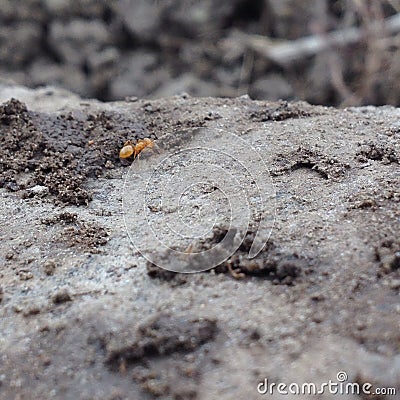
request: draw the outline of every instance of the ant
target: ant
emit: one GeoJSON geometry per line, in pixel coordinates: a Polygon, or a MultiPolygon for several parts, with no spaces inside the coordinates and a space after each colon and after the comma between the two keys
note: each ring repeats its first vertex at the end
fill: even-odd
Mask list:
{"type": "Polygon", "coordinates": [[[124,159],[129,157],[133,155],[134,159],[135,158],[146,148],[152,148],[156,145],[155,144],[153,140],[148,138],[143,138],[145,139],[139,139],[135,145],[129,140],[126,142],[120,151],[119,156],[124,159]]]}

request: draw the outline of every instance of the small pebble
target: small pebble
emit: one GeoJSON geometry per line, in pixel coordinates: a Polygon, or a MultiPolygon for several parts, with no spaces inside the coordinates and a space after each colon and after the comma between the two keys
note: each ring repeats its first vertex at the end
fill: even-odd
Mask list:
{"type": "Polygon", "coordinates": [[[56,264],[55,260],[51,259],[50,259],[44,263],[43,266],[45,274],[49,276],[53,275],[56,268],[56,264]]]}
{"type": "Polygon", "coordinates": [[[72,301],[72,298],[68,290],[66,289],[61,289],[61,290],[54,294],[52,298],[53,303],[56,304],[61,304],[67,302],[72,301]]]}

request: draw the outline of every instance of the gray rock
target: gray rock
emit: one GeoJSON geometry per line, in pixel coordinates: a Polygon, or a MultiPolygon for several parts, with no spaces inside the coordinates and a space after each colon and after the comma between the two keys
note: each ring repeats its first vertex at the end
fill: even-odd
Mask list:
{"type": "Polygon", "coordinates": [[[31,22],[20,23],[12,24],[12,26],[0,26],[0,63],[9,67],[21,67],[25,64],[31,62],[40,52],[41,43],[43,36],[41,25],[31,22]]]}
{"type": "Polygon", "coordinates": [[[120,0],[115,7],[115,11],[119,14],[127,29],[141,41],[152,40],[158,37],[160,26],[161,28],[161,22],[162,12],[164,7],[161,2],[145,0],[135,0],[134,2],[129,0],[120,0]]]}
{"type": "Polygon", "coordinates": [[[81,19],[75,19],[70,22],[55,21],[50,25],[49,43],[53,51],[60,57],[62,61],[69,65],[78,66],[83,66],[90,57],[102,50],[112,42],[111,34],[104,23],[98,20],[89,21],[81,19]]]}
{"type": "Polygon", "coordinates": [[[119,66],[119,72],[114,75],[110,87],[110,97],[113,99],[122,99],[128,96],[144,97],[150,93],[155,91],[164,81],[168,81],[170,78],[169,72],[164,68],[157,67],[157,57],[155,53],[144,51],[136,51],[124,56],[120,65],[119,66]],[[147,79],[142,79],[144,75],[147,79]]]}
{"type": "Polygon", "coordinates": [[[61,65],[45,59],[39,59],[30,66],[29,73],[30,83],[36,86],[54,85],[60,87],[68,87],[76,93],[82,96],[87,96],[91,93],[91,89],[85,75],[81,69],[77,67],[69,67],[66,65],[61,64],[61,65]]]}
{"type": "Polygon", "coordinates": [[[50,18],[55,19],[61,18],[64,20],[74,16],[82,18],[95,19],[103,19],[105,14],[116,0],[67,0],[69,1],[61,0],[43,0],[42,3],[50,18]]]}

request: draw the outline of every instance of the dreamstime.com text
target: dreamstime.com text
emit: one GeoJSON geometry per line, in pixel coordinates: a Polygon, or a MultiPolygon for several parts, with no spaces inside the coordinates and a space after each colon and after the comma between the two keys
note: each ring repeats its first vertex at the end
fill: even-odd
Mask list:
{"type": "Polygon", "coordinates": [[[353,382],[348,382],[348,376],[346,372],[340,371],[337,375],[335,380],[331,380],[318,384],[308,382],[300,384],[296,383],[271,382],[266,378],[258,384],[257,389],[258,393],[264,395],[272,395],[276,394],[287,395],[320,395],[326,393],[341,395],[392,395],[396,395],[396,388],[392,387],[376,387],[368,382],[363,383],[353,382]]]}

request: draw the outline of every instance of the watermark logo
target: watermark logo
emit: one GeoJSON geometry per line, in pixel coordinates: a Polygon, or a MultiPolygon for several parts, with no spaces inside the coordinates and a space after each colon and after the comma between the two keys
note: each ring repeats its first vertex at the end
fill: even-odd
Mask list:
{"type": "Polygon", "coordinates": [[[318,384],[310,382],[300,384],[298,383],[271,382],[266,378],[258,384],[257,389],[258,393],[264,395],[272,395],[276,394],[285,395],[320,395],[328,393],[338,395],[396,395],[396,388],[392,387],[375,387],[369,382],[362,383],[349,381],[348,374],[344,371],[339,371],[336,376],[336,380],[331,380],[318,384]]]}
{"type": "Polygon", "coordinates": [[[220,264],[234,254],[239,247],[249,229],[255,232],[254,238],[248,257],[253,258],[262,250],[269,238],[274,224],[275,214],[275,190],[266,165],[261,155],[250,143],[234,133],[208,128],[196,128],[163,136],[157,142],[157,151],[142,152],[139,158],[133,162],[126,176],[123,194],[123,216],[127,231],[135,249],[151,262],[160,267],[171,271],[189,273],[207,270],[220,264]],[[211,238],[216,227],[227,233],[209,246],[201,246],[211,238]]]}

